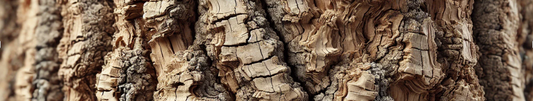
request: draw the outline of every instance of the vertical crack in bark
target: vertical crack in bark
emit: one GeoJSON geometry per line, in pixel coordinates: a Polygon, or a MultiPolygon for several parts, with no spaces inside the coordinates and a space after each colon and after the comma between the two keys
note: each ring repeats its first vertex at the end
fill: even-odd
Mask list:
{"type": "Polygon", "coordinates": [[[196,12],[195,7],[198,7],[197,2],[193,0],[176,1],[170,0],[157,0],[155,1],[149,1],[144,4],[143,13],[144,11],[143,19],[146,20],[146,26],[147,30],[146,36],[151,40],[147,43],[151,46],[151,50],[150,58],[152,59],[157,75],[158,82],[156,91],[154,95],[155,100],[232,100],[233,98],[229,96],[230,94],[217,82],[217,80],[212,73],[211,66],[208,62],[209,61],[199,42],[203,38],[193,38],[195,31],[192,30],[193,24],[196,20],[196,12]]]}
{"type": "MultiPolygon", "coordinates": [[[[272,0],[267,0],[268,10],[275,27],[279,32],[288,49],[287,53],[288,57],[287,61],[289,65],[294,66],[294,73],[299,80],[303,83],[306,90],[314,100],[346,100],[363,99],[372,100],[379,94],[376,92],[386,92],[386,89],[379,90],[377,86],[387,84],[378,84],[387,82],[381,82],[374,84],[374,75],[368,70],[372,61],[383,57],[387,52],[387,48],[395,43],[389,41],[394,40],[401,33],[397,33],[398,27],[403,16],[397,12],[401,9],[401,5],[405,5],[404,1],[397,3],[389,3],[382,1],[355,1],[349,2],[337,1],[297,0],[284,0],[280,1],[272,0]],[[378,41],[373,41],[374,36],[382,34],[391,34],[381,46],[381,39],[375,39],[378,41]],[[383,33],[376,33],[376,27],[376,26],[388,27],[387,31],[382,29],[383,33]],[[380,47],[379,51],[367,47],[380,47]],[[383,19],[383,23],[378,21],[383,19]],[[362,82],[368,80],[368,82],[362,82]]],[[[388,66],[387,69],[394,69],[388,66]]]]}
{"type": "Polygon", "coordinates": [[[474,7],[474,0],[465,0],[460,3],[456,3],[445,1],[426,1],[424,6],[434,21],[435,30],[434,35],[438,47],[437,52],[438,59],[436,60],[441,64],[442,71],[446,74],[444,79],[440,82],[439,86],[432,88],[436,91],[431,95],[429,95],[435,99],[444,100],[467,100],[474,101],[485,100],[483,90],[481,86],[478,82],[479,81],[475,72],[474,66],[477,64],[477,60],[479,56],[477,52],[478,48],[476,44],[474,44],[474,40],[472,28],[471,14],[474,7]]]}
{"type": "Polygon", "coordinates": [[[398,101],[413,100],[531,100],[533,89],[533,44],[533,2],[529,0],[397,0],[393,1],[379,0],[187,0],[115,0],[111,1],[93,0],[26,0],[0,1],[0,40],[2,44],[0,51],[0,85],[0,100],[153,100],[213,100],[217,101],[246,100],[313,100],[320,101],[357,100],[398,101]]]}
{"type": "MultiPolygon", "coordinates": [[[[285,12],[277,11],[278,8],[271,6],[281,6],[279,5],[273,5],[271,1],[268,1],[268,4],[267,1],[268,0],[261,0],[263,7],[262,9],[265,10],[265,16],[268,21],[270,26],[268,27],[273,28],[273,30],[279,38],[279,39],[283,41],[286,40],[283,34],[277,27],[276,24],[278,24],[273,18],[274,15],[270,14],[272,12],[277,14],[279,13],[283,13],[285,12]]],[[[282,55],[284,57],[279,57],[285,62],[289,62],[289,45],[285,43],[283,43],[282,46],[284,50],[281,52],[283,52],[282,55]]],[[[291,71],[289,75],[293,78],[298,78],[297,74],[294,70],[298,69],[294,67],[296,67],[296,66],[289,64],[287,64],[287,68],[288,66],[290,70],[291,71]]],[[[303,82],[298,79],[294,79],[294,82],[296,82],[300,84],[303,84],[303,82]]],[[[314,95],[310,95],[307,97],[311,98],[314,98],[314,95]]],[[[304,91],[304,92],[308,93],[307,89],[303,89],[304,91]]],[[[285,100],[287,100],[286,98],[285,100]]]]}
{"type": "Polygon", "coordinates": [[[213,64],[218,69],[219,77],[221,77],[221,83],[225,84],[229,88],[231,92],[235,93],[236,100],[274,100],[278,99],[295,100],[307,100],[307,94],[299,87],[299,83],[294,82],[290,76],[290,70],[282,59],[283,53],[283,48],[275,31],[271,29],[263,7],[267,4],[263,4],[258,0],[230,1],[202,0],[200,2],[200,19],[196,24],[202,28],[197,28],[197,32],[205,39],[204,43],[207,47],[208,56],[214,60],[213,64]]]}
{"type": "Polygon", "coordinates": [[[395,89],[390,92],[404,92],[408,95],[395,95],[396,100],[428,99],[431,94],[440,93],[432,90],[443,80],[442,68],[437,61],[437,46],[435,41],[437,29],[427,14],[420,10],[423,1],[398,1],[390,4],[382,1],[360,1],[348,2],[301,0],[284,0],[282,1],[266,1],[272,20],[276,24],[275,28],[282,33],[285,42],[288,46],[288,63],[295,66],[297,77],[304,81],[304,88],[317,100],[348,99],[369,98],[377,97],[378,100],[391,99],[387,94],[388,79],[392,79],[393,88],[402,88],[411,87],[408,89],[395,89]],[[354,83],[370,79],[376,80],[375,86],[368,86],[354,83]],[[372,88],[377,87],[366,94],[354,94],[349,92],[357,92],[359,88],[372,88]],[[413,94],[413,99],[405,96],[413,94]],[[376,71],[377,67],[384,71],[376,71]],[[322,80],[315,80],[319,78],[323,78],[328,77],[322,80]],[[369,72],[372,76],[366,76],[369,72]],[[388,75],[379,74],[383,72],[388,75]],[[372,70],[368,70],[371,66],[372,70]],[[381,92],[376,94],[373,92],[381,92]]]}
{"type": "Polygon", "coordinates": [[[153,100],[153,94],[157,83],[155,75],[155,70],[149,57],[146,45],[147,36],[142,34],[145,33],[144,21],[141,17],[145,1],[137,0],[130,0],[126,1],[122,0],[115,0],[114,3],[115,9],[113,13],[117,15],[113,26],[118,30],[113,35],[112,43],[113,47],[113,51],[109,53],[105,56],[105,64],[102,68],[102,72],[97,75],[97,81],[96,85],[97,89],[96,96],[99,100],[110,100],[114,101],[118,100],[125,101],[129,101],[136,100],[140,101],[153,100]]]}

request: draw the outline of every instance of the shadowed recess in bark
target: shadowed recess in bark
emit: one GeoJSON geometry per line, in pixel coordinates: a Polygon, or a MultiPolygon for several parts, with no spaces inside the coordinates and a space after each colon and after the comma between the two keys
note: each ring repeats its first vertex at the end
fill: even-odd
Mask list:
{"type": "Polygon", "coordinates": [[[0,90],[0,100],[4,101],[79,101],[153,101],[250,101],[394,101],[465,101],[504,100],[531,101],[533,94],[533,1],[529,0],[0,0],[0,90]]]}

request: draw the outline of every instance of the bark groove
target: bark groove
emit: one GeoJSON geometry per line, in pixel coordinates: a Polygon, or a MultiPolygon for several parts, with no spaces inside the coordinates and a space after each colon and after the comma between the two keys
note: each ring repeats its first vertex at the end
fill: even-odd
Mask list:
{"type": "Polygon", "coordinates": [[[250,101],[373,101],[447,101],[452,100],[469,101],[496,100],[533,101],[533,1],[529,0],[310,0],[0,0],[0,82],[0,100],[13,101],[57,101],[61,100],[108,101],[250,101]]]}

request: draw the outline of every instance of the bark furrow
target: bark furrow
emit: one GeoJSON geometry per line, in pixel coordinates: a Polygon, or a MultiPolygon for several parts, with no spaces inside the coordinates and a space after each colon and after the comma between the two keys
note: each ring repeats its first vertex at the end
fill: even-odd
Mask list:
{"type": "Polygon", "coordinates": [[[260,0],[0,0],[0,93],[0,100],[13,101],[55,101],[59,100],[110,101],[246,101],[374,101],[447,101],[451,100],[468,101],[496,100],[533,101],[533,1],[529,0],[260,0]]]}

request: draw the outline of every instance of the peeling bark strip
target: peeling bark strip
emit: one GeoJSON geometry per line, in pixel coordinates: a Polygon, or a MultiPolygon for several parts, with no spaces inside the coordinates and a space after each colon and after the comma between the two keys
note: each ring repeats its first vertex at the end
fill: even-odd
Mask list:
{"type": "Polygon", "coordinates": [[[518,5],[516,0],[491,0],[487,1],[483,0],[484,1],[474,1],[476,2],[473,15],[476,19],[472,19],[474,23],[474,34],[482,55],[479,60],[480,62],[476,68],[476,74],[479,75],[479,83],[484,86],[485,96],[489,100],[501,99],[516,100],[524,100],[524,95],[522,89],[524,88],[524,84],[522,83],[523,77],[520,72],[522,69],[522,60],[520,57],[519,48],[517,40],[517,32],[519,19],[518,5]]]}
{"type": "Polygon", "coordinates": [[[63,81],[63,90],[65,94],[65,100],[72,101],[84,100],[91,101],[97,100],[96,95],[96,84],[97,76],[96,74],[100,72],[102,67],[104,64],[104,56],[111,50],[111,46],[110,42],[112,33],[114,33],[114,28],[112,28],[113,20],[114,16],[112,12],[113,10],[110,6],[110,2],[106,1],[82,0],[71,0],[67,1],[61,1],[63,5],[62,9],[63,23],[65,30],[60,42],[58,49],[59,56],[62,61],[61,67],[58,74],[63,81]]]}
{"type": "Polygon", "coordinates": [[[0,100],[13,101],[83,100],[122,101],[184,101],[188,100],[227,101],[246,101],[251,100],[274,101],[372,101],[436,101],[462,100],[466,101],[505,100],[529,101],[533,99],[533,1],[528,0],[258,0],[38,0],[0,0],[0,40],[3,46],[0,51],[0,100]]]}

